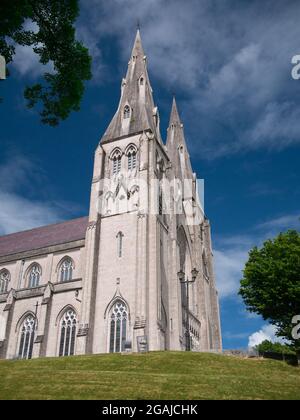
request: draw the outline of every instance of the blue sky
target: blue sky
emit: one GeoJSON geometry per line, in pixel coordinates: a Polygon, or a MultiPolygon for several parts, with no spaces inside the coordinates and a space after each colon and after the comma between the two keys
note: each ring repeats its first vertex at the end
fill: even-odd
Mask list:
{"type": "Polygon", "coordinates": [[[176,93],[178,105],[184,124],[193,166],[199,178],[205,178],[205,210],[211,221],[218,287],[220,291],[224,348],[247,347],[250,336],[252,342],[266,336],[273,336],[274,331],[260,318],[247,313],[237,294],[242,267],[252,246],[288,228],[299,228],[299,208],[300,80],[292,80],[292,56],[300,53],[299,1],[265,1],[161,0],[115,0],[111,1],[81,0],[81,16],[76,23],[78,37],[86,43],[93,57],[93,79],[88,83],[80,111],[56,128],[40,125],[38,114],[25,108],[22,92],[26,84],[34,83],[44,71],[32,51],[26,47],[18,47],[15,63],[11,67],[11,77],[0,84],[1,94],[4,100],[0,107],[0,235],[87,214],[88,209],[94,150],[115,111],[119,99],[121,79],[124,75],[135,35],[136,21],[140,21],[144,48],[148,57],[149,69],[155,100],[159,108],[162,121],[162,135],[165,139],[173,92],[176,93]]]}

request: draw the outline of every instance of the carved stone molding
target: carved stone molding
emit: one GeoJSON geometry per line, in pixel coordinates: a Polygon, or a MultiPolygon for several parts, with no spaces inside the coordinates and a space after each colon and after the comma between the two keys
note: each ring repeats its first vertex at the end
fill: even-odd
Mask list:
{"type": "Polygon", "coordinates": [[[134,325],[134,329],[142,329],[146,327],[146,318],[142,316],[143,317],[136,317],[136,319],[134,325]]]}
{"type": "Polygon", "coordinates": [[[97,222],[95,221],[91,221],[93,222],[89,222],[87,230],[92,230],[96,228],[97,224],[97,222]]]}
{"type": "Polygon", "coordinates": [[[143,211],[139,211],[137,215],[138,219],[142,219],[146,217],[146,213],[143,211]]]}
{"type": "Polygon", "coordinates": [[[155,137],[155,135],[151,132],[153,131],[146,131],[145,133],[147,137],[149,140],[153,140],[155,137]]]}
{"type": "Polygon", "coordinates": [[[142,162],[140,166],[140,169],[143,170],[147,170],[149,167],[148,162],[142,162]]]}
{"type": "Polygon", "coordinates": [[[51,297],[45,297],[44,299],[43,297],[42,304],[43,305],[49,305],[47,304],[51,301],[51,297]]]}
{"type": "Polygon", "coordinates": [[[44,335],[38,335],[35,340],[34,343],[34,344],[38,344],[42,343],[44,339],[44,335]]]}
{"type": "Polygon", "coordinates": [[[81,337],[89,335],[88,334],[89,328],[89,324],[80,324],[79,327],[77,335],[77,337],[81,337]]]}

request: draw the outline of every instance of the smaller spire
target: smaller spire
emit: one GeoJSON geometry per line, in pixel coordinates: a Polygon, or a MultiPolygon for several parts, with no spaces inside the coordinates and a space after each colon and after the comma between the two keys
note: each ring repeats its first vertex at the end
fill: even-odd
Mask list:
{"type": "Polygon", "coordinates": [[[191,165],[187,149],[184,132],[183,125],[180,118],[175,97],[174,95],[168,131],[167,140],[166,144],[169,156],[174,168],[176,176],[183,179],[190,179],[192,176],[192,172],[191,165]]]}
{"type": "Polygon", "coordinates": [[[181,124],[181,122],[177,106],[175,95],[174,94],[173,99],[172,108],[171,113],[169,126],[174,125],[181,124]]]}

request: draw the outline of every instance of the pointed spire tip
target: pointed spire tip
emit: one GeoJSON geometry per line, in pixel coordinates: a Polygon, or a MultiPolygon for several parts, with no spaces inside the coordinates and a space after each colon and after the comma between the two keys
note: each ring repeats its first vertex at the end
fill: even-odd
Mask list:
{"type": "Polygon", "coordinates": [[[143,47],[142,45],[142,41],[141,36],[140,29],[138,26],[135,39],[133,47],[132,53],[135,53],[135,55],[139,55],[143,58],[145,54],[144,53],[143,47]]]}
{"type": "Polygon", "coordinates": [[[181,124],[181,122],[177,106],[176,98],[174,94],[173,97],[172,108],[171,112],[170,121],[170,125],[177,123],[181,124]]]}

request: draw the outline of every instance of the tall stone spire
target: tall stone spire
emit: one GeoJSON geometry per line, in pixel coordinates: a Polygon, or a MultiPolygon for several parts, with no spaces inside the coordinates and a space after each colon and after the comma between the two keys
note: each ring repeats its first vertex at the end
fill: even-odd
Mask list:
{"type": "Polygon", "coordinates": [[[182,125],[178,111],[176,100],[174,95],[173,100],[171,113],[169,126],[173,125],[171,124],[178,125],[182,125]]]}
{"type": "Polygon", "coordinates": [[[180,118],[175,97],[174,96],[172,107],[169,125],[168,129],[167,142],[166,144],[168,153],[176,174],[176,176],[180,176],[183,178],[191,178],[193,173],[192,170],[184,133],[184,128],[180,118]]]}
{"type": "Polygon", "coordinates": [[[151,86],[147,69],[147,60],[143,48],[141,38],[140,31],[138,28],[126,76],[122,81],[121,96],[117,111],[112,120],[101,141],[104,142],[113,140],[126,135],[130,135],[141,132],[145,130],[151,130],[157,137],[161,141],[159,126],[159,116],[158,111],[154,104],[151,86]]]}

